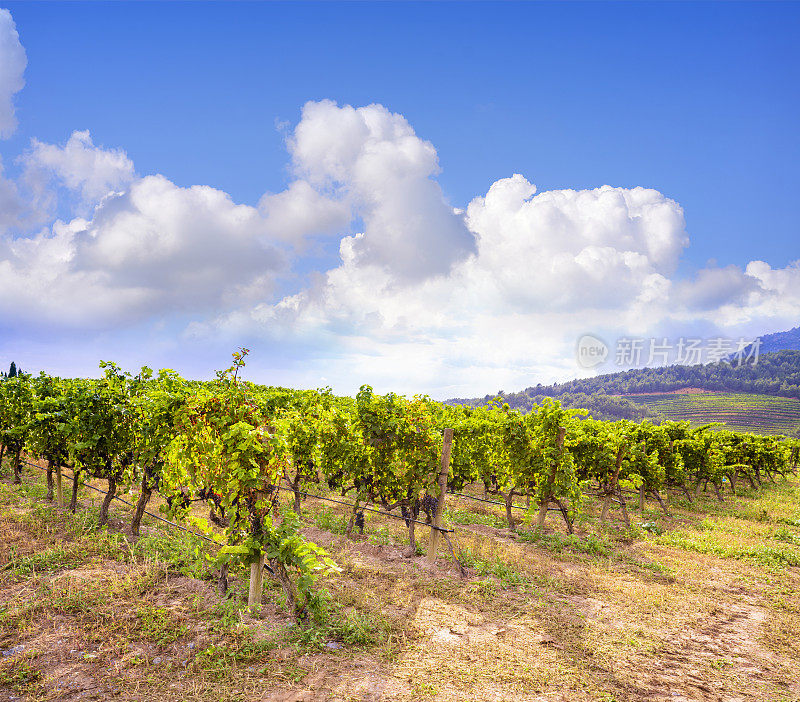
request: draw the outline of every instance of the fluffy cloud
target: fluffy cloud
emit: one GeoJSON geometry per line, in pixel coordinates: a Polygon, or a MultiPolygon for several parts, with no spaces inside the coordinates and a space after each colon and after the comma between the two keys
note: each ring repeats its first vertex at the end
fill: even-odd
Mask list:
{"type": "MultiPolygon", "coordinates": [[[[800,311],[800,262],[778,270],[763,262],[702,270],[688,280],[675,274],[688,238],[682,209],[677,202],[652,189],[610,187],[539,192],[522,174],[501,179],[459,211],[450,206],[437,180],[439,156],[431,143],[419,137],[404,117],[378,105],[355,107],[324,101],[307,103],[287,143],[294,178],[283,192],[265,194],[255,206],[236,204],[228,194],[208,186],[179,187],[161,175],[138,176],[125,151],[95,146],[88,131],[75,131],[62,146],[35,141],[20,160],[23,176],[18,183],[0,176],[0,317],[14,330],[102,332],[106,338],[128,339],[137,324],[162,325],[161,341],[173,340],[175,327],[186,328],[182,343],[194,343],[197,354],[213,342],[270,344],[298,359],[277,382],[309,386],[329,383],[346,392],[365,382],[410,393],[423,389],[438,396],[468,395],[574,376],[578,371],[572,354],[577,336],[590,331],[612,341],[616,334],[649,334],[690,324],[710,330],[781,327],[800,311]],[[315,256],[303,257],[308,242],[325,238],[339,243],[339,262],[320,272],[315,256]],[[50,223],[40,231],[29,233],[37,212],[50,223]],[[52,223],[56,206],[70,215],[52,223]],[[27,236],[8,234],[28,222],[27,236]]],[[[25,57],[8,13],[0,12],[0,130],[13,128],[12,95],[21,88],[25,57]]]]}
{"type": "Polygon", "coordinates": [[[274,308],[280,318],[292,310],[291,323],[307,327],[309,320],[350,325],[358,331],[368,326],[373,333],[422,329],[428,333],[440,327],[446,336],[479,315],[554,313],[569,310],[570,314],[608,309],[616,316],[626,305],[652,298],[654,289],[661,295],[670,287],[666,275],[673,270],[686,239],[682,211],[676,203],[651,190],[602,187],[591,191],[550,191],[532,198],[535,188],[519,175],[495,183],[484,197],[475,198],[467,209],[467,220],[477,241],[477,252],[454,266],[449,275],[398,288],[382,267],[364,262],[358,252],[363,235],[343,238],[340,250],[343,265],[327,273],[324,281],[308,291],[287,298],[274,308]]]}
{"type": "Polygon", "coordinates": [[[11,180],[5,178],[2,160],[0,157],[0,235],[7,229],[17,224],[23,212],[24,206],[20,198],[16,184],[11,180]]]}
{"type": "Polygon", "coordinates": [[[346,203],[338,199],[327,197],[315,189],[305,180],[296,180],[287,189],[279,193],[267,193],[259,200],[259,209],[266,220],[266,232],[276,240],[283,241],[302,249],[307,237],[340,234],[348,229],[351,219],[350,209],[346,203]]]}
{"type": "Polygon", "coordinates": [[[504,299],[528,308],[533,305],[550,309],[572,309],[620,306],[620,301],[634,299],[674,273],[681,250],[688,244],[682,210],[678,204],[654,190],[640,188],[628,189],[605,186],[590,191],[558,190],[535,194],[536,188],[522,176],[518,175],[495,182],[484,197],[475,198],[467,208],[467,224],[478,234],[479,268],[491,274],[504,299]]]}
{"type": "Polygon", "coordinates": [[[686,241],[683,213],[677,203],[652,190],[603,187],[585,191],[552,191],[535,195],[535,187],[519,175],[496,182],[485,196],[476,198],[467,207],[466,222],[476,243],[475,252],[453,263],[447,273],[397,285],[392,270],[363,257],[361,245],[368,233],[343,238],[340,247],[341,265],[327,272],[312,287],[278,301],[225,315],[204,331],[234,336],[257,330],[274,337],[302,340],[325,370],[325,377],[346,386],[351,375],[410,391],[423,386],[443,395],[524,384],[533,376],[557,377],[575,373],[571,347],[580,332],[634,322],[644,307],[669,297],[672,273],[686,241]]]}
{"type": "Polygon", "coordinates": [[[378,265],[399,281],[417,281],[431,276],[446,274],[453,264],[475,251],[474,238],[459,215],[447,203],[439,185],[433,178],[439,171],[437,152],[430,143],[419,138],[403,116],[391,112],[380,104],[357,108],[348,105],[340,107],[330,100],[306,103],[303,109],[302,118],[288,142],[296,173],[318,188],[335,191],[352,206],[354,213],[364,221],[364,235],[353,241],[353,254],[362,265],[378,265]]]}
{"type": "Polygon", "coordinates": [[[0,9],[0,138],[7,138],[15,131],[17,124],[13,101],[15,94],[24,88],[24,72],[27,65],[27,59],[25,51],[20,42],[19,37],[15,24],[9,11],[4,9],[0,9]]]}
{"type": "Polygon", "coordinates": [[[48,188],[52,180],[71,191],[78,193],[84,205],[94,205],[109,193],[124,190],[135,178],[134,165],[123,150],[115,149],[103,149],[94,145],[89,131],[74,131],[63,146],[49,144],[33,139],[29,150],[21,159],[24,169],[24,179],[41,205],[51,205],[54,193],[48,188]]]}
{"type": "MultiPolygon", "coordinates": [[[[365,233],[341,239],[340,263],[306,289],[274,303],[266,302],[226,314],[211,323],[193,325],[192,333],[232,338],[247,334],[301,345],[303,358],[291,380],[306,386],[328,382],[350,392],[361,382],[371,382],[382,388],[413,392],[421,388],[442,397],[523,387],[533,382],[572,377],[580,372],[573,357],[575,340],[584,332],[598,333],[609,341],[628,334],[659,335],[668,328],[704,328],[708,336],[743,333],[749,322],[759,320],[758,333],[783,326],[800,310],[800,263],[776,271],[763,262],[753,262],[744,270],[736,266],[703,269],[687,281],[676,277],[676,267],[688,240],[681,206],[653,189],[602,187],[584,191],[562,190],[536,193],[536,188],[520,175],[495,182],[484,196],[474,198],[466,209],[466,222],[476,242],[475,252],[453,263],[447,273],[397,284],[392,270],[362,255],[365,233]]],[[[340,173],[339,156],[326,166],[332,173],[340,173]]]]}
{"type": "Polygon", "coordinates": [[[4,251],[0,250],[0,298],[5,318],[40,319],[52,324],[92,328],[119,327],[148,317],[167,318],[171,315],[218,309],[250,303],[270,295],[276,275],[285,268],[285,253],[264,241],[266,223],[256,208],[235,204],[227,194],[206,186],[180,188],[162,176],[151,176],[135,181],[126,192],[106,197],[94,212],[91,220],[75,219],[68,223],[56,222],[53,228],[28,239],[6,240],[4,251]]]}

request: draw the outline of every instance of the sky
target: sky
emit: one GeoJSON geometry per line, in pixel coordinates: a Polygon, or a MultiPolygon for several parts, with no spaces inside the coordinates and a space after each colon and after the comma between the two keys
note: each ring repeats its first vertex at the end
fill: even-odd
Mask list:
{"type": "Polygon", "coordinates": [[[239,345],[250,348],[247,376],[259,382],[353,392],[361,385],[440,398],[480,395],[615,369],[615,339],[643,340],[742,339],[797,326],[800,315],[800,128],[800,3],[95,3],[9,3],[0,12],[0,364],[67,375],[94,375],[101,358],[127,366],[171,367],[190,377],[212,377],[239,345]],[[576,362],[576,342],[585,335],[607,342],[610,357],[596,368],[576,362]]]}

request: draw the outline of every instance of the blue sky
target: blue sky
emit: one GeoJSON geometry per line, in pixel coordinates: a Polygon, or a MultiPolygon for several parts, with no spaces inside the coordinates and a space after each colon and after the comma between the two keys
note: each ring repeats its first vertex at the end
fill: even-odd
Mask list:
{"type": "MultiPolygon", "coordinates": [[[[10,94],[18,126],[0,144],[6,179],[32,214],[5,218],[6,260],[16,282],[42,279],[32,261],[14,242],[44,236],[36,250],[54,250],[54,222],[75,222],[55,256],[67,267],[54,274],[60,293],[44,290],[13,302],[19,318],[7,318],[0,355],[58,372],[87,372],[110,353],[130,363],[170,364],[189,374],[208,375],[224,350],[241,342],[253,347],[252,373],[263,381],[310,385],[326,383],[348,392],[361,383],[440,395],[510,389],[579,373],[568,349],[581,330],[606,335],[755,334],[784,328],[799,316],[798,183],[800,75],[798,3],[264,3],[6,4],[25,53],[24,88],[10,94]],[[253,222],[245,232],[267,249],[262,276],[246,246],[223,262],[248,291],[239,296],[208,272],[205,298],[180,277],[168,285],[151,281],[171,274],[157,244],[140,243],[135,274],[124,264],[104,269],[84,244],[95,243],[104,257],[132,246],[108,220],[130,204],[156,230],[176,222],[154,222],[132,195],[138,182],[153,201],[184,197],[192,185],[209,186],[273,222],[253,222]],[[347,114],[373,129],[364,149],[405,148],[402,136],[383,134],[395,114],[426,149],[407,157],[410,177],[380,185],[398,166],[359,161],[333,171],[325,154],[354,135],[335,126],[347,114]],[[109,308],[71,317],[58,308],[88,275],[109,308]],[[585,198],[525,208],[525,186],[506,180],[519,173],[543,195],[585,190],[585,198]],[[282,193],[310,216],[301,224],[280,221],[287,208],[258,207],[261,195],[282,193]],[[395,260],[430,244],[430,258],[419,275],[393,269],[395,260]],[[596,202],[604,184],[626,202],[622,219],[596,202]],[[339,251],[342,241],[361,233],[350,266],[339,251]],[[515,191],[511,202],[496,189],[497,208],[486,195],[497,182],[515,191]],[[657,191],[658,198],[630,204],[636,187],[657,191]],[[302,107],[325,100],[336,104],[310,118],[302,107]],[[78,150],[65,147],[75,130],[90,132],[78,150]],[[101,150],[128,160],[98,166],[101,150]],[[343,110],[381,105],[382,117],[343,110]],[[439,306],[449,322],[423,316],[439,306]],[[397,310],[425,310],[405,321],[397,310]],[[44,340],[56,338],[61,348],[54,354],[44,340]],[[500,354],[489,339],[508,339],[500,354]],[[571,294],[559,293],[553,281],[562,280],[571,294]],[[309,196],[296,201],[292,183],[309,196]],[[103,202],[103,187],[119,195],[103,202]],[[274,232],[294,228],[290,239],[274,232]],[[159,188],[145,179],[159,174],[159,188]]],[[[202,241],[233,236],[223,213],[202,241]]],[[[197,245],[180,229],[197,267],[214,249],[197,245]]],[[[137,240],[136,221],[125,233],[137,240]]]]}

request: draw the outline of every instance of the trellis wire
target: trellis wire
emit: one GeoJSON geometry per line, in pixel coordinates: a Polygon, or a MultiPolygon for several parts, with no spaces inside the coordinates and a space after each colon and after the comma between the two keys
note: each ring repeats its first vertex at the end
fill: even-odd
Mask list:
{"type": "MultiPolygon", "coordinates": [[[[223,545],[208,537],[164,518],[145,510],[143,513],[176,528],[199,537],[219,547],[223,545]]],[[[83,485],[102,494],[106,495],[109,493],[88,483],[84,482],[83,485]]],[[[132,507],[137,507],[133,504],[116,495],[112,498],[132,507]]],[[[46,472],[47,469],[34,463],[26,461],[21,462],[46,472]]],[[[64,476],[68,478],[74,478],[74,473],[71,475],[64,476]]]]}

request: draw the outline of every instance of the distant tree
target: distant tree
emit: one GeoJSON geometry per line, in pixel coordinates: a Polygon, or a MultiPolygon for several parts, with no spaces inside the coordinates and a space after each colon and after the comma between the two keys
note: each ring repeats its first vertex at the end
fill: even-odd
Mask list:
{"type": "Polygon", "coordinates": [[[13,378],[17,376],[17,370],[16,365],[14,361],[12,361],[10,365],[10,366],[7,378],[13,378]]]}

